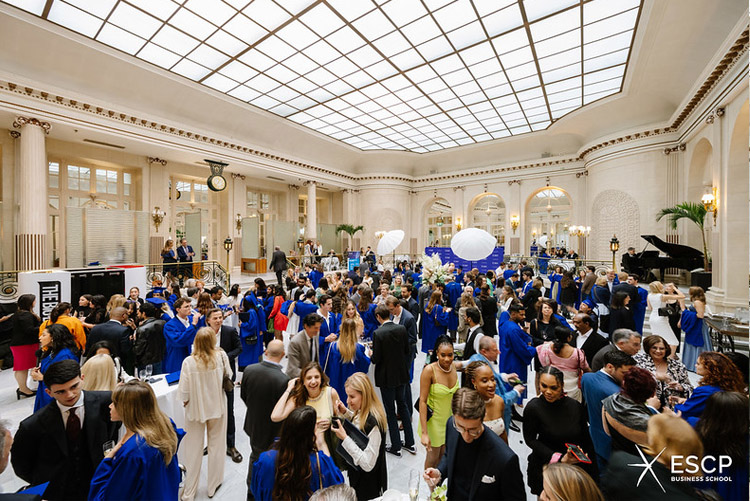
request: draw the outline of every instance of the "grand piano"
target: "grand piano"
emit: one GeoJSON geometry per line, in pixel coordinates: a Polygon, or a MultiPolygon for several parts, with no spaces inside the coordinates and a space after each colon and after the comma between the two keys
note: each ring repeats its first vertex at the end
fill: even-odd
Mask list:
{"type": "Polygon", "coordinates": [[[643,282],[649,282],[656,279],[652,270],[658,269],[660,273],[660,280],[664,282],[664,270],[668,268],[675,268],[687,270],[692,270],[704,267],[704,255],[701,251],[688,246],[666,242],[654,235],[640,235],[647,243],[643,250],[633,256],[627,253],[623,254],[622,263],[623,269],[630,273],[636,273],[641,277],[643,282]],[[659,250],[646,250],[650,243],[659,250]],[[660,256],[659,251],[663,252],[667,257],[660,256]]]}

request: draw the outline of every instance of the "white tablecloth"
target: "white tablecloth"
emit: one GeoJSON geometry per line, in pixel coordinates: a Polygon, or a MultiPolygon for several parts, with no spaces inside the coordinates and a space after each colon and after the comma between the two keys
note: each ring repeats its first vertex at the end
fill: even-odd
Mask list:
{"type": "Polygon", "coordinates": [[[156,396],[159,408],[164,412],[174,421],[177,427],[184,428],[185,422],[184,410],[181,399],[179,397],[178,384],[168,385],[163,375],[160,375],[160,380],[151,384],[156,396]]]}
{"type": "Polygon", "coordinates": [[[321,261],[325,271],[330,271],[338,269],[340,264],[338,257],[324,257],[321,261]]]}

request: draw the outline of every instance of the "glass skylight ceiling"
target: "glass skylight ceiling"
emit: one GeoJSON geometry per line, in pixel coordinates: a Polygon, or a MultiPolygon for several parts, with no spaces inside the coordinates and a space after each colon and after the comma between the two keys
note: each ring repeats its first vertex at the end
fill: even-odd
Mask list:
{"type": "Polygon", "coordinates": [[[427,152],[545,129],[555,120],[588,103],[620,91],[641,6],[641,0],[252,0],[0,0],[163,68],[359,148],[427,152]]]}

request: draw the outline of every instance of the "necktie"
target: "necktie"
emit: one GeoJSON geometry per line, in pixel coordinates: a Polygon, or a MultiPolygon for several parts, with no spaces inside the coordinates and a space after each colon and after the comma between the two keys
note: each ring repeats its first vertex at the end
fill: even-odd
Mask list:
{"type": "Polygon", "coordinates": [[[76,408],[70,408],[68,419],[66,425],[66,433],[68,437],[69,441],[73,442],[77,441],[81,431],[81,423],[79,418],[76,413],[76,408]]]}

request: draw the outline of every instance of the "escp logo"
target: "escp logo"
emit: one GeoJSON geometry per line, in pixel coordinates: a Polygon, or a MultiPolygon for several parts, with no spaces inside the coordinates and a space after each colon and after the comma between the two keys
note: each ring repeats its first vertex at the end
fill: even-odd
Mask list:
{"type": "Polygon", "coordinates": [[[708,454],[702,458],[693,455],[685,456],[676,455],[671,457],[671,473],[676,475],[683,474],[693,475],[702,472],[709,475],[716,473],[720,475],[726,470],[730,468],[732,464],[732,458],[725,455],[721,455],[717,458],[708,454]]]}

